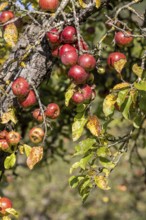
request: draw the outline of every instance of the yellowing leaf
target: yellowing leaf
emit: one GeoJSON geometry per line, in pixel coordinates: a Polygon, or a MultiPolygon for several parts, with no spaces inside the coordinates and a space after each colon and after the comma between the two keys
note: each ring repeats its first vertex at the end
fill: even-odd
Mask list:
{"type": "Polygon", "coordinates": [[[27,159],[27,166],[30,168],[28,169],[33,169],[33,168],[43,157],[43,147],[32,147],[32,148],[29,155],[27,159]]]}
{"type": "Polygon", "coordinates": [[[99,8],[101,5],[101,0],[95,0],[96,6],[96,8],[99,8]]]}
{"type": "Polygon", "coordinates": [[[16,217],[14,218],[18,218],[19,217],[18,213],[15,209],[11,208],[7,208],[6,211],[8,213],[14,216],[16,217]]]}
{"type": "Polygon", "coordinates": [[[113,90],[119,90],[125,88],[130,87],[130,84],[126,82],[122,83],[120,83],[114,86],[113,90]]]}
{"type": "Polygon", "coordinates": [[[8,2],[4,2],[0,4],[0,11],[2,11],[7,8],[8,4],[8,2]]]}
{"type": "Polygon", "coordinates": [[[103,105],[103,111],[106,117],[112,114],[114,110],[114,104],[116,103],[116,99],[117,99],[116,95],[112,94],[109,94],[109,96],[108,94],[104,100],[103,105]]]}
{"type": "Polygon", "coordinates": [[[15,125],[17,123],[17,119],[15,115],[15,110],[13,109],[9,109],[8,112],[4,113],[1,118],[1,123],[4,124],[9,123],[7,122],[12,121],[15,125]]]}
{"type": "Polygon", "coordinates": [[[94,179],[95,182],[98,187],[104,190],[109,190],[110,188],[108,185],[108,179],[106,177],[99,175],[101,176],[95,176],[94,179]]]}
{"type": "Polygon", "coordinates": [[[8,46],[12,48],[15,47],[16,44],[18,40],[18,31],[16,25],[13,23],[9,23],[11,24],[6,25],[4,32],[4,38],[8,46]]]}
{"type": "Polygon", "coordinates": [[[96,117],[98,116],[92,115],[94,116],[90,116],[88,120],[87,125],[86,125],[90,132],[94,135],[98,137],[100,135],[101,129],[100,123],[98,118],[96,117]]]}
{"type": "Polygon", "coordinates": [[[71,98],[73,95],[75,86],[76,86],[73,82],[69,87],[66,93],[65,94],[65,105],[68,106],[71,98]]]}
{"type": "Polygon", "coordinates": [[[83,117],[75,121],[74,122],[72,125],[72,135],[73,141],[74,141],[78,140],[81,136],[83,132],[85,124],[87,123],[87,119],[83,116],[83,117]]]}
{"type": "Polygon", "coordinates": [[[121,72],[125,65],[127,61],[126,59],[121,59],[116,62],[114,62],[114,66],[115,70],[119,73],[121,73],[121,72]]]}
{"type": "Polygon", "coordinates": [[[84,0],[78,0],[80,5],[82,8],[85,8],[89,5],[85,3],[84,0]]]}
{"type": "Polygon", "coordinates": [[[139,64],[134,64],[132,67],[132,69],[133,73],[134,73],[139,77],[141,78],[143,71],[143,69],[139,66],[137,65],[139,64]]]}

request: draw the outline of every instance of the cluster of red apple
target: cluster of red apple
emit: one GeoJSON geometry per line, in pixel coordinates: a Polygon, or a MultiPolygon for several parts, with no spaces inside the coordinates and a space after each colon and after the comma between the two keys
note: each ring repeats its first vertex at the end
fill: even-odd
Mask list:
{"type": "Polygon", "coordinates": [[[91,85],[86,84],[90,79],[91,74],[89,72],[93,70],[94,69],[96,65],[96,61],[94,57],[90,54],[87,52],[79,56],[79,50],[83,51],[88,50],[88,46],[81,37],[80,43],[79,41],[78,43],[77,36],[77,32],[75,27],[71,26],[66,26],[61,32],[56,28],[51,29],[50,31],[46,33],[46,37],[49,43],[52,50],[52,56],[56,57],[60,59],[63,65],[65,65],[68,69],[68,77],[75,83],[76,87],[73,95],[71,99],[75,104],[83,103],[92,99],[94,92],[91,85]]]}
{"type": "Polygon", "coordinates": [[[7,151],[5,152],[9,152],[11,151],[11,147],[14,146],[16,146],[20,141],[21,137],[19,133],[14,131],[13,130],[9,132],[5,130],[1,130],[3,131],[0,131],[0,150],[7,151]]]}
{"type": "MultiPolygon", "coordinates": [[[[114,38],[114,42],[120,47],[128,46],[132,43],[133,39],[131,32],[127,31],[126,34],[121,31],[117,31],[119,32],[116,32],[114,38]]],[[[127,61],[126,57],[123,53],[119,52],[112,52],[114,53],[110,53],[108,57],[107,62],[110,67],[114,68],[115,64],[115,62],[120,61],[118,60],[125,59],[123,60],[127,61]]]]}

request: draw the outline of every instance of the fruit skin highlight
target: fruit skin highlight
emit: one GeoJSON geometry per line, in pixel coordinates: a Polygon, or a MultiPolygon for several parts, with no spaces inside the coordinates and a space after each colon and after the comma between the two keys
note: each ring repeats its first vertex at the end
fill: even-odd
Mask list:
{"type": "Polygon", "coordinates": [[[59,117],[60,113],[60,107],[55,103],[51,103],[47,105],[45,112],[46,117],[48,117],[52,119],[55,119],[59,117]]]}
{"type": "Polygon", "coordinates": [[[59,0],[39,0],[39,5],[41,9],[46,11],[55,12],[59,5],[59,0]]]}
{"type": "Polygon", "coordinates": [[[30,90],[30,88],[29,84],[26,79],[22,77],[19,77],[15,80],[14,81],[12,85],[12,90],[14,95],[21,98],[22,97],[26,97],[28,94],[30,90]]]}
{"type": "Polygon", "coordinates": [[[68,77],[72,79],[76,84],[84,84],[88,78],[89,76],[89,75],[82,67],[78,65],[75,65],[71,67],[68,73],[68,77]]]}

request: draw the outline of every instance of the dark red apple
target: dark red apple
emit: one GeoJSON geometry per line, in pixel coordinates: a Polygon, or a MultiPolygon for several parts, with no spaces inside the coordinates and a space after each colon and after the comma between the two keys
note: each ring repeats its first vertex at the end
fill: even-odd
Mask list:
{"type": "Polygon", "coordinates": [[[68,73],[68,77],[72,79],[76,84],[84,84],[88,78],[89,76],[89,75],[82,67],[78,65],[75,65],[71,67],[68,73]]]}
{"type": "Polygon", "coordinates": [[[60,37],[59,32],[57,28],[54,28],[52,29],[48,32],[46,34],[47,39],[51,44],[56,45],[60,44],[60,37]]]}
{"type": "Polygon", "coordinates": [[[28,108],[31,107],[37,103],[37,101],[35,93],[33,90],[30,90],[29,94],[28,95],[25,99],[18,99],[20,106],[24,108],[28,108]]]}
{"type": "Polygon", "coordinates": [[[71,99],[72,99],[72,101],[76,104],[80,104],[84,102],[84,97],[82,93],[78,92],[74,92],[74,93],[71,99]]]}
{"type": "Polygon", "coordinates": [[[52,12],[56,11],[57,7],[58,9],[59,4],[59,0],[39,0],[39,5],[42,10],[44,10],[52,12]]]}
{"type": "Polygon", "coordinates": [[[63,54],[64,55],[65,52],[71,51],[75,51],[76,53],[76,48],[72,46],[69,44],[64,44],[64,45],[60,47],[59,52],[59,54],[60,58],[63,54]]]}
{"type": "MultiPolygon", "coordinates": [[[[80,41],[81,50],[87,50],[85,51],[89,50],[89,47],[86,42],[82,39],[80,41]]],[[[79,46],[77,41],[75,45],[75,46],[77,50],[79,50],[79,46]]]]}
{"type": "Polygon", "coordinates": [[[86,54],[81,55],[78,60],[78,64],[83,67],[86,71],[90,71],[94,69],[96,65],[96,61],[94,57],[90,54],[86,53],[86,54]]]}
{"type": "Polygon", "coordinates": [[[78,55],[76,51],[68,51],[64,53],[61,57],[61,61],[64,65],[68,66],[72,66],[76,64],[78,59],[78,55]]]}
{"type": "Polygon", "coordinates": [[[123,53],[117,52],[112,52],[114,53],[110,53],[108,57],[107,62],[110,67],[114,68],[114,63],[122,59],[124,59],[126,62],[126,57],[123,53]]]}
{"type": "Polygon", "coordinates": [[[64,43],[70,43],[68,44],[74,43],[77,39],[76,33],[76,29],[72,26],[66,26],[63,30],[61,34],[61,41],[64,43]]]}
{"type": "Polygon", "coordinates": [[[14,18],[14,15],[12,11],[3,11],[2,13],[1,11],[0,18],[0,22],[3,23],[4,23],[14,18]]]}
{"type": "Polygon", "coordinates": [[[30,87],[26,79],[22,77],[19,77],[15,80],[14,81],[12,85],[12,90],[15,96],[20,97],[26,97],[28,94],[30,90],[30,87]]]}
{"type": "Polygon", "coordinates": [[[54,103],[49,103],[51,104],[48,104],[46,109],[45,112],[46,117],[48,117],[52,119],[55,119],[59,117],[60,113],[60,106],[59,108],[58,104],[54,103]]]}
{"type": "MultiPolygon", "coordinates": [[[[121,31],[117,32],[115,34],[114,40],[115,38],[115,43],[120,46],[127,46],[133,41],[133,37],[131,36],[127,36],[125,34],[121,31]]],[[[131,35],[131,32],[127,32],[127,34],[128,35],[128,34],[131,35]]]]}
{"type": "Polygon", "coordinates": [[[84,85],[81,89],[82,94],[84,98],[84,101],[87,101],[91,99],[92,97],[93,90],[92,90],[91,86],[90,86],[86,84],[87,85],[84,85]]]}
{"type": "Polygon", "coordinates": [[[53,48],[51,52],[52,56],[55,57],[59,57],[59,47],[55,48],[53,48]]]}

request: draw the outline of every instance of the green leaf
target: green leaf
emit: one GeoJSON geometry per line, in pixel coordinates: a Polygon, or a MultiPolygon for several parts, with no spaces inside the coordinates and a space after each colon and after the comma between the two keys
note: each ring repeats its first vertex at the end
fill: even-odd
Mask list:
{"type": "Polygon", "coordinates": [[[85,124],[86,124],[88,120],[83,116],[83,117],[75,121],[74,122],[72,125],[72,135],[73,141],[77,141],[81,136],[83,132],[85,124]]]}
{"type": "Polygon", "coordinates": [[[6,212],[16,217],[17,219],[19,216],[18,212],[14,209],[12,208],[8,208],[7,207],[6,212]]]}
{"type": "Polygon", "coordinates": [[[132,102],[132,98],[133,97],[129,96],[127,101],[124,107],[124,109],[122,113],[125,119],[129,119],[129,115],[130,117],[129,113],[132,102]]]}
{"type": "Polygon", "coordinates": [[[113,113],[115,108],[114,105],[116,102],[116,97],[117,99],[116,95],[112,94],[109,94],[109,96],[108,94],[104,100],[103,105],[103,111],[106,117],[112,114],[113,113]]]}
{"type": "Polygon", "coordinates": [[[4,162],[4,165],[5,169],[9,169],[13,167],[14,167],[14,166],[16,162],[16,155],[14,153],[9,156],[7,156],[4,162]]]}
{"type": "Polygon", "coordinates": [[[28,145],[25,144],[23,145],[25,153],[27,157],[29,156],[32,149],[33,148],[28,145]]]}
{"type": "Polygon", "coordinates": [[[70,174],[72,174],[73,170],[78,168],[79,166],[80,168],[80,162],[75,162],[77,163],[74,163],[70,169],[70,174]]]}
{"type": "Polygon", "coordinates": [[[101,164],[103,167],[111,169],[115,167],[115,164],[113,163],[108,159],[104,157],[100,157],[99,159],[101,164]]]}
{"type": "Polygon", "coordinates": [[[65,94],[65,106],[68,106],[71,98],[73,95],[75,86],[76,86],[73,82],[69,87],[66,93],[65,94]]]}
{"type": "Polygon", "coordinates": [[[84,179],[84,176],[71,176],[69,179],[69,184],[71,187],[72,188],[76,188],[80,182],[80,181],[84,179]]]}
{"type": "Polygon", "coordinates": [[[100,189],[105,190],[109,190],[110,188],[108,185],[108,179],[106,177],[99,175],[100,176],[95,176],[95,178],[94,179],[96,184],[100,189]]]}
{"type": "Polygon", "coordinates": [[[87,190],[92,187],[91,180],[88,178],[84,178],[84,179],[81,183],[79,187],[79,193],[83,196],[85,192],[85,190],[87,190]]]}
{"type": "Polygon", "coordinates": [[[137,114],[134,119],[133,121],[133,125],[135,128],[139,128],[140,127],[143,120],[143,116],[141,115],[139,115],[137,114]]]}
{"type": "Polygon", "coordinates": [[[98,148],[97,151],[97,155],[100,157],[105,157],[109,155],[111,155],[109,148],[105,146],[98,148]]]}
{"type": "Polygon", "coordinates": [[[134,64],[132,67],[133,74],[134,72],[137,76],[141,78],[143,73],[143,69],[139,66],[137,65],[139,64],[134,64]]]}
{"type": "Polygon", "coordinates": [[[79,164],[80,162],[80,167],[85,170],[87,164],[91,159],[93,155],[92,153],[88,155],[83,157],[80,161],[79,164]]]}
{"type": "Polygon", "coordinates": [[[79,143],[77,146],[75,146],[76,153],[73,155],[80,155],[85,154],[90,148],[91,150],[93,146],[96,142],[96,139],[95,139],[88,138],[80,142],[79,143]]]}
{"type": "Polygon", "coordinates": [[[136,83],[135,81],[134,86],[134,87],[139,90],[146,91],[146,81],[142,81],[142,79],[140,82],[136,83]]]}
{"type": "Polygon", "coordinates": [[[139,106],[142,111],[146,114],[146,103],[145,105],[146,101],[146,92],[142,91],[140,91],[139,94],[139,106]]]}
{"type": "Polygon", "coordinates": [[[79,113],[84,111],[86,107],[86,105],[84,104],[79,104],[78,106],[77,104],[76,111],[77,112],[79,113]]]}
{"type": "Polygon", "coordinates": [[[4,216],[3,215],[2,220],[13,220],[8,216],[4,216]]]}
{"type": "Polygon", "coordinates": [[[127,94],[128,96],[129,89],[125,89],[120,91],[119,91],[117,99],[117,103],[119,107],[120,106],[121,108],[121,106],[124,102],[126,98],[127,94]]]}

